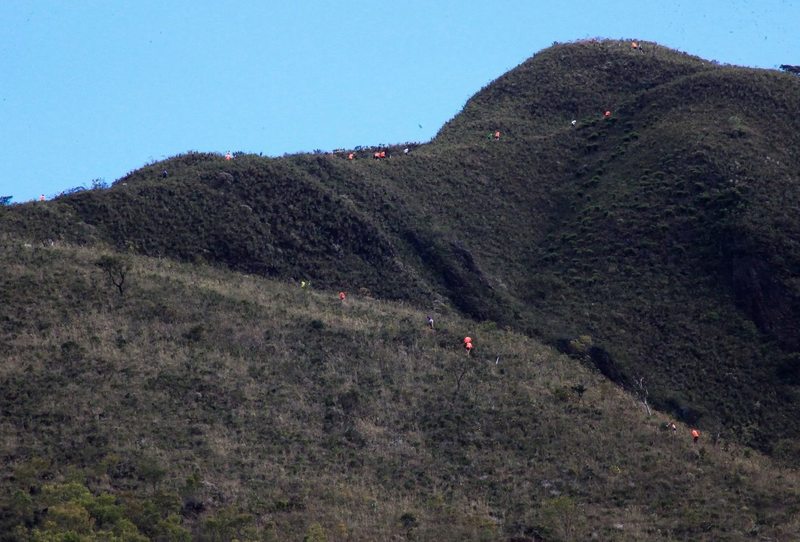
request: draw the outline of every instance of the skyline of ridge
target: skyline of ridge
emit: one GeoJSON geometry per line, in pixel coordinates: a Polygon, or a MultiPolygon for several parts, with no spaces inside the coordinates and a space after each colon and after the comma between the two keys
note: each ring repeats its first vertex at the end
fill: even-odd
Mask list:
{"type": "Polygon", "coordinates": [[[612,2],[599,6],[587,1],[556,7],[515,1],[493,6],[464,6],[452,1],[430,6],[418,0],[398,10],[377,10],[367,2],[353,2],[345,9],[316,1],[299,6],[264,6],[249,2],[232,9],[208,2],[143,3],[121,7],[92,2],[74,4],[6,2],[0,8],[0,46],[5,51],[0,64],[10,84],[0,91],[0,117],[5,121],[0,137],[0,195],[12,195],[17,203],[102,179],[109,183],[147,163],[192,150],[207,152],[244,151],[272,156],[353,146],[428,140],[479,89],[550,44],[598,36],[643,39],[721,63],[766,68],[797,62],[800,52],[792,22],[800,19],[800,7],[784,0],[775,0],[754,6],[745,1],[671,4],[612,2]]]}

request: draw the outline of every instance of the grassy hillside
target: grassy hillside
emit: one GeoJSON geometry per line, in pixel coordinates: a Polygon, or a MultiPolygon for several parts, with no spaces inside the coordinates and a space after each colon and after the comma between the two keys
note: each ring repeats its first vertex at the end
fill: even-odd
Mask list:
{"type": "Polygon", "coordinates": [[[473,318],[508,325],[594,362],[622,386],[645,378],[654,404],[690,423],[797,461],[794,444],[800,433],[798,395],[800,356],[799,213],[800,80],[786,73],[723,66],[646,42],[640,51],[621,41],[590,41],[549,47],[478,92],[432,141],[403,155],[402,146],[390,148],[388,160],[371,160],[372,148],[359,151],[353,162],[341,154],[297,155],[276,159],[242,155],[229,162],[217,155],[192,153],[147,166],[119,180],[111,189],[80,192],[51,202],[1,209],[0,230],[21,238],[113,247],[121,251],[213,264],[283,279],[310,279],[316,286],[411,302],[428,311],[448,305],[473,318]],[[588,335],[586,353],[569,348],[570,340],[588,335]],[[503,133],[499,142],[486,136],[497,128],[503,133]]]}
{"type": "Polygon", "coordinates": [[[658,413],[648,416],[642,404],[593,370],[522,335],[462,318],[442,304],[433,332],[425,326],[425,312],[410,304],[393,304],[351,294],[342,304],[333,291],[300,289],[297,285],[209,267],[58,244],[43,246],[3,237],[0,246],[0,320],[2,327],[0,478],[0,539],[7,540],[549,540],[791,540],[800,536],[798,474],[728,440],[705,432],[695,445],[683,423],[674,434],[663,426],[670,419],[658,413]],[[111,281],[106,269],[127,270],[121,291],[111,281]],[[467,334],[477,347],[468,357],[460,344],[467,334]]]}

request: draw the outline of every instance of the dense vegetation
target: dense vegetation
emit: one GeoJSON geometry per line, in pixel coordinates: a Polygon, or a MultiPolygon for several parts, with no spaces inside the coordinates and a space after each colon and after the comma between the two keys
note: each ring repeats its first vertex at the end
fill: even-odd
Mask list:
{"type": "Polygon", "coordinates": [[[483,89],[428,144],[387,147],[387,159],[372,160],[373,150],[278,157],[189,153],[137,169],[107,188],[71,192],[51,202],[0,207],[3,248],[3,381],[5,525],[45,540],[48,528],[114,532],[118,537],[270,538],[322,539],[455,538],[583,539],[596,532],[601,540],[797,538],[793,466],[800,457],[800,282],[800,155],[800,79],[787,73],[723,66],[645,42],[589,41],[549,47],[483,89]],[[658,431],[665,418],[647,417],[631,397],[646,395],[650,403],[726,446],[696,446],[658,431]],[[465,332],[478,337],[477,359],[466,358],[457,343],[465,332]],[[445,317],[446,325],[433,334],[424,331],[424,313],[445,317]],[[342,307],[331,293],[343,289],[358,297],[342,307]],[[531,338],[556,346],[577,361],[563,359],[531,338]],[[294,286],[303,278],[320,292],[304,293],[294,286]],[[770,454],[769,460],[738,446],[745,444],[770,454]]]}

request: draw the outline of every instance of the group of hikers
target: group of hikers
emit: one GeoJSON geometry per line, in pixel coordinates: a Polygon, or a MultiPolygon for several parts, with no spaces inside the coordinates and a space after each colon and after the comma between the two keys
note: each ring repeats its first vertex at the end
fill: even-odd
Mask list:
{"type": "MultiPolygon", "coordinates": [[[[691,428],[690,434],[692,438],[694,443],[698,443],[700,436],[700,431],[695,428],[691,428]]],[[[673,434],[677,434],[677,425],[674,421],[670,421],[667,425],[667,429],[671,431],[673,434]]]]}
{"type": "MultiPolygon", "coordinates": [[[[373,151],[373,160],[380,160],[388,158],[389,155],[385,149],[373,151]]],[[[495,130],[486,135],[489,140],[500,141],[502,135],[500,130],[495,130]]],[[[349,151],[346,156],[346,160],[353,161],[358,157],[355,151],[349,151]]],[[[233,160],[234,156],[231,151],[227,151],[223,158],[227,161],[233,160]]],[[[604,119],[609,119],[612,115],[611,110],[606,110],[602,115],[604,119]]],[[[402,150],[404,155],[408,155],[410,152],[410,147],[406,147],[402,150]]],[[[574,119],[570,121],[573,127],[577,125],[577,120],[574,119]]],[[[334,155],[339,151],[333,151],[334,155]]]]}
{"type": "MultiPolygon", "coordinates": [[[[464,348],[466,355],[470,356],[474,348],[473,339],[469,336],[465,336],[462,340],[462,344],[464,348]]],[[[701,435],[700,431],[696,428],[692,428],[690,431],[693,443],[698,443],[701,435]]],[[[671,421],[662,427],[672,432],[673,434],[677,434],[677,425],[675,421],[671,421]]],[[[426,325],[430,330],[434,331],[434,318],[430,314],[426,316],[426,325]]],[[[347,298],[347,292],[343,290],[338,292],[338,298],[341,303],[344,304],[347,298]]],[[[306,280],[300,280],[300,286],[302,290],[308,290],[310,287],[310,281],[306,280]]]]}
{"type": "MultiPolygon", "coordinates": [[[[388,155],[386,150],[381,150],[373,152],[373,160],[377,160],[385,159],[390,156],[388,155]]],[[[347,156],[347,160],[354,160],[356,156],[354,152],[350,152],[347,156]]],[[[403,155],[408,155],[410,151],[410,147],[406,147],[403,151],[403,155]]]]}

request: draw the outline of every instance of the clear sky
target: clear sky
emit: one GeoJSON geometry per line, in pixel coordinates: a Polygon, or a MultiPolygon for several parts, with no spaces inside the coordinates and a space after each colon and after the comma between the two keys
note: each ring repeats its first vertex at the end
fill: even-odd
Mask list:
{"type": "Polygon", "coordinates": [[[14,203],[54,194],[99,178],[109,183],[146,163],[191,150],[215,152],[240,151],[276,156],[286,153],[430,139],[482,87],[550,44],[590,37],[635,38],[652,41],[723,63],[769,68],[800,63],[800,0],[575,0],[571,1],[501,0],[482,1],[408,0],[394,2],[313,0],[280,1],[130,0],[0,0],[0,195],[14,195],[14,203]]]}

